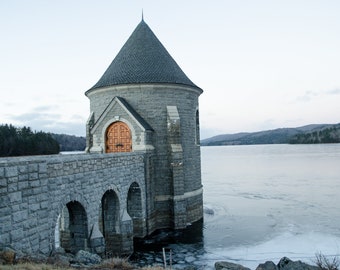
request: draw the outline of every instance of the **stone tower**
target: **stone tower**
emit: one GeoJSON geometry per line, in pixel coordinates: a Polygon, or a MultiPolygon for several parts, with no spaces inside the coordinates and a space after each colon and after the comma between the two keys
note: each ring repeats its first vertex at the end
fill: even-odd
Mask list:
{"type": "Polygon", "coordinates": [[[199,120],[199,111],[198,98],[203,91],[188,78],[164,47],[146,23],[142,20],[97,83],[85,93],[90,100],[90,114],[87,124],[87,146],[86,151],[90,153],[104,153],[112,155],[129,155],[129,152],[144,152],[145,180],[146,189],[144,194],[146,209],[145,219],[146,234],[151,234],[155,229],[166,228],[180,229],[203,218],[203,205],[200,160],[199,120]]]}

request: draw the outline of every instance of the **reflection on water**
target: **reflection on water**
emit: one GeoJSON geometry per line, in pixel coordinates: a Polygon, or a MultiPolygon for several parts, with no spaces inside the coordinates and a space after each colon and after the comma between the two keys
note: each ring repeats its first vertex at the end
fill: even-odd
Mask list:
{"type": "MultiPolygon", "coordinates": [[[[340,254],[340,165],[340,144],[325,144],[323,145],[267,145],[202,147],[202,180],[204,188],[204,223],[198,232],[191,228],[167,239],[171,241],[161,242],[160,246],[150,253],[138,252],[139,256],[145,256],[150,258],[147,264],[157,263],[162,264],[162,256],[160,249],[164,247],[173,249],[173,257],[179,268],[189,265],[196,265],[198,269],[213,269],[214,262],[218,260],[228,260],[243,264],[253,269],[260,263],[272,259],[276,264],[282,256],[287,256],[293,259],[300,259],[309,263],[314,259],[317,252],[332,256],[340,254]]],[[[145,250],[143,244],[139,250],[145,250]]]]}

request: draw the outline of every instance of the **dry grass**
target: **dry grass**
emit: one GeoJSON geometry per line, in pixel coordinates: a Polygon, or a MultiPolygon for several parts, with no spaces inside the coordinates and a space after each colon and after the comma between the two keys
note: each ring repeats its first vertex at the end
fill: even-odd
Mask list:
{"type": "Polygon", "coordinates": [[[149,266],[141,268],[139,267],[134,266],[128,262],[128,260],[124,258],[112,258],[102,262],[100,265],[96,266],[95,270],[96,269],[101,270],[108,270],[112,269],[123,270],[133,270],[137,269],[142,270],[164,270],[164,268],[163,267],[155,266],[149,266]]]}
{"type": "Polygon", "coordinates": [[[121,258],[113,258],[104,261],[99,265],[83,268],[63,267],[51,264],[44,264],[29,262],[17,264],[0,265],[0,270],[79,270],[84,269],[91,270],[89,269],[102,270],[109,270],[113,269],[120,270],[133,270],[137,269],[142,270],[162,270],[165,268],[158,266],[151,266],[140,268],[136,267],[129,263],[127,259],[121,258]]]}
{"type": "MultiPolygon", "coordinates": [[[[46,264],[24,263],[25,264],[7,265],[0,265],[0,270],[80,270],[79,268],[65,267],[61,267],[53,265],[46,264]]],[[[83,268],[86,269],[107,270],[113,269],[120,270],[131,270],[135,269],[146,270],[162,270],[165,268],[157,266],[155,267],[151,266],[140,268],[135,268],[134,266],[130,265],[125,265],[124,262],[121,266],[118,262],[118,264],[113,264],[109,265],[107,264],[99,265],[95,267],[91,268],[83,268]]]]}
{"type": "Polygon", "coordinates": [[[137,268],[130,264],[127,259],[121,258],[113,258],[105,260],[101,263],[101,264],[95,267],[95,269],[113,269],[128,270],[137,269],[137,268]]]}
{"type": "Polygon", "coordinates": [[[142,270],[159,270],[164,268],[158,266],[154,267],[153,266],[145,267],[141,268],[133,265],[129,262],[127,258],[119,258],[119,257],[103,260],[101,264],[92,266],[77,267],[77,268],[69,266],[69,262],[67,261],[60,260],[56,257],[50,257],[51,260],[44,258],[37,258],[25,257],[16,260],[16,256],[15,252],[11,251],[0,251],[0,270],[84,270],[82,269],[91,270],[91,269],[98,270],[109,270],[113,269],[120,270],[132,270],[137,269],[142,270]]]}
{"type": "Polygon", "coordinates": [[[153,270],[164,270],[164,268],[160,266],[149,266],[147,267],[143,267],[142,270],[148,270],[146,269],[153,270]]]}
{"type": "Polygon", "coordinates": [[[53,265],[44,264],[28,263],[22,263],[24,264],[6,265],[0,265],[0,270],[72,270],[76,268],[63,267],[60,267],[53,265]]]}

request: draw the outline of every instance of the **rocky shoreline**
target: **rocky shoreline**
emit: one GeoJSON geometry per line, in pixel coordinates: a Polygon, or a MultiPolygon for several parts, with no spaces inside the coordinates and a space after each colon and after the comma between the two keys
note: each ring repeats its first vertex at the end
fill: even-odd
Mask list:
{"type": "MultiPolygon", "coordinates": [[[[276,266],[275,262],[270,261],[264,262],[266,263],[259,264],[255,270],[317,270],[324,269],[317,266],[313,266],[300,261],[293,261],[286,257],[283,257],[276,266]]],[[[221,261],[215,263],[215,269],[218,270],[252,270],[239,264],[232,263],[230,262],[221,261]]]]}
{"type": "MultiPolygon", "coordinates": [[[[28,262],[33,263],[44,263],[58,266],[59,267],[71,267],[81,269],[101,269],[100,266],[104,261],[99,255],[91,253],[87,251],[81,250],[74,255],[65,252],[62,248],[58,249],[48,256],[38,254],[34,255],[30,255],[18,252],[10,248],[4,248],[0,250],[0,265],[11,265],[28,262]]],[[[300,261],[294,261],[284,256],[276,265],[273,261],[268,261],[258,265],[256,269],[252,270],[328,270],[337,270],[339,265],[338,260],[333,260],[333,262],[329,263],[326,258],[320,255],[320,256],[316,262],[317,266],[310,265],[300,261]]],[[[251,269],[238,264],[225,261],[217,261],[213,267],[217,270],[251,270],[251,269]]],[[[179,268],[180,269],[191,270],[206,269],[198,266],[191,265],[179,268]]],[[[131,264],[129,269],[144,269],[142,268],[131,264]]],[[[124,269],[117,267],[117,262],[114,268],[104,268],[107,269],[124,269]]],[[[155,266],[158,270],[163,265],[159,263],[155,266]]],[[[115,260],[128,261],[125,259],[115,258],[115,260]]],[[[175,265],[172,269],[178,269],[175,265]]],[[[146,268],[151,270],[150,266],[146,268]]]]}

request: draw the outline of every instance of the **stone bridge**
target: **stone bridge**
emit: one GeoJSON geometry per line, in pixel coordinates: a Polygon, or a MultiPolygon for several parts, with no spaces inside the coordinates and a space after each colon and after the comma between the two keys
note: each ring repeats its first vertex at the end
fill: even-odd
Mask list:
{"type": "Polygon", "coordinates": [[[15,249],[33,253],[41,252],[47,254],[59,246],[70,252],[75,252],[82,249],[98,253],[109,253],[109,255],[119,255],[131,253],[133,249],[133,237],[144,237],[148,232],[147,215],[146,180],[148,156],[144,153],[118,153],[114,154],[95,154],[61,155],[5,158],[0,158],[0,245],[11,245],[15,249]]]}
{"type": "Polygon", "coordinates": [[[90,115],[86,124],[87,154],[5,158],[0,158],[0,244],[31,253],[41,252],[46,254],[61,245],[66,251],[74,252],[83,249],[98,253],[106,252],[110,255],[120,255],[133,252],[133,237],[144,237],[159,229],[183,229],[203,218],[203,190],[201,180],[199,110],[198,98],[204,92],[188,78],[148,26],[142,19],[103,75],[95,85],[84,93],[90,99],[90,115]]]}

